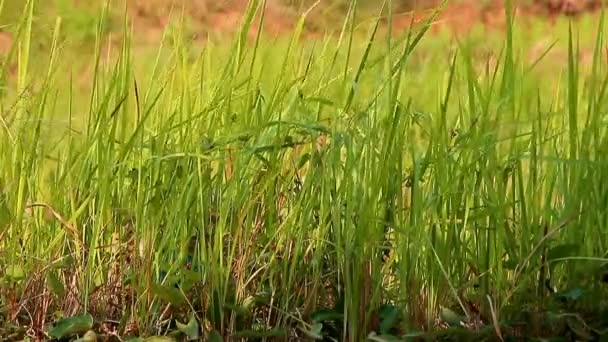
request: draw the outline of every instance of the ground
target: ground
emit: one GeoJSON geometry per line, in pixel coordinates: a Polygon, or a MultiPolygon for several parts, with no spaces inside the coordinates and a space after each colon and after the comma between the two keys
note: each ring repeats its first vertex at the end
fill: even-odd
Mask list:
{"type": "MultiPolygon", "coordinates": [[[[192,1],[187,3],[184,9],[193,34],[198,39],[205,40],[209,34],[231,33],[238,29],[242,15],[247,6],[247,0],[224,0],[222,1],[192,1]]],[[[438,16],[435,27],[435,31],[447,28],[458,34],[469,31],[472,27],[481,23],[489,28],[501,28],[504,24],[504,16],[503,1],[451,0],[438,16]]],[[[178,17],[182,9],[175,2],[168,0],[128,0],[126,6],[132,19],[136,40],[145,43],[157,42],[172,18],[178,17]]],[[[546,1],[520,2],[518,10],[521,16],[530,16],[535,20],[555,20],[556,16],[565,15],[575,16],[590,11],[597,10],[598,0],[547,0],[546,1]]],[[[281,35],[290,34],[303,9],[287,5],[280,1],[267,1],[264,22],[264,31],[270,35],[281,35]]],[[[328,8],[327,2],[322,1],[309,12],[305,33],[309,37],[316,37],[328,29],[333,30],[339,29],[339,21],[331,20],[342,15],[343,9],[328,8]]],[[[94,20],[83,20],[82,17],[95,16],[95,8],[90,2],[74,0],[74,6],[55,6],[54,10],[64,16],[64,20],[79,21],[79,29],[88,22],[94,25],[94,20]]],[[[417,9],[409,9],[397,8],[395,14],[394,29],[398,31],[407,28],[411,22],[411,14],[417,17],[426,17],[432,7],[427,0],[424,7],[417,9]]],[[[3,14],[5,21],[16,18],[10,16],[10,12],[17,12],[19,1],[7,1],[3,14]]],[[[0,27],[0,52],[6,51],[11,42],[11,36],[0,27]]],[[[375,14],[378,6],[371,6],[363,16],[375,14]]],[[[51,2],[39,6],[43,7],[40,11],[48,11],[51,2]]],[[[257,23],[255,23],[251,35],[257,31],[257,23]]]]}

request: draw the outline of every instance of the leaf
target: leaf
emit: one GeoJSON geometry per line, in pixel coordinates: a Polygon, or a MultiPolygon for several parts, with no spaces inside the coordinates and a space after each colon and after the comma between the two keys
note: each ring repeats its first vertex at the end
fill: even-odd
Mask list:
{"type": "Polygon", "coordinates": [[[441,307],[441,312],[440,314],[442,319],[450,325],[455,326],[462,326],[462,324],[465,320],[465,318],[459,315],[447,308],[443,307],[441,307]]]}
{"type": "Polygon", "coordinates": [[[563,298],[569,300],[575,301],[582,297],[583,293],[584,295],[584,290],[579,287],[577,287],[559,293],[557,297],[563,298]]]}
{"type": "Polygon", "coordinates": [[[380,328],[380,334],[387,334],[391,329],[395,327],[400,318],[400,311],[396,306],[392,305],[384,305],[379,308],[380,328]]]}
{"type": "Polygon", "coordinates": [[[164,300],[174,305],[180,305],[184,303],[184,298],[181,292],[177,289],[173,287],[164,285],[152,284],[152,292],[164,300]]]}
{"type": "Polygon", "coordinates": [[[48,272],[47,275],[47,285],[50,291],[54,294],[60,299],[64,297],[65,295],[65,290],[64,286],[59,278],[56,274],[55,272],[48,272]]]}
{"type": "Polygon", "coordinates": [[[547,253],[547,261],[550,263],[549,266],[551,272],[560,263],[566,260],[562,259],[565,258],[571,257],[577,255],[580,247],[578,244],[564,244],[553,247],[547,253]]]}
{"type": "Polygon", "coordinates": [[[311,158],[311,154],[310,153],[306,153],[302,155],[298,163],[298,168],[302,168],[311,158]]]}
{"type": "Polygon", "coordinates": [[[269,330],[244,330],[234,333],[234,337],[251,339],[275,337],[287,337],[287,330],[281,327],[277,327],[269,330]]]}
{"type": "Polygon", "coordinates": [[[313,324],[310,330],[305,329],[301,329],[303,332],[311,338],[317,340],[322,340],[323,338],[322,329],[323,331],[323,324],[319,322],[320,323],[317,323],[313,324]]]}
{"type": "Polygon", "coordinates": [[[93,325],[93,317],[89,314],[84,314],[58,320],[53,328],[48,332],[49,336],[54,338],[59,339],[76,334],[85,332],[91,329],[93,325]]]}
{"type": "Polygon", "coordinates": [[[59,260],[59,261],[54,262],[51,266],[56,269],[66,269],[70,268],[74,266],[74,259],[71,255],[67,255],[59,260]]]}
{"type": "Polygon", "coordinates": [[[94,273],[93,280],[93,284],[95,288],[101,287],[106,281],[108,279],[106,279],[104,274],[101,269],[99,269],[94,273]]]}
{"type": "Polygon", "coordinates": [[[7,204],[6,196],[4,194],[0,193],[0,228],[4,227],[10,223],[12,219],[12,215],[10,210],[7,204]]]}
{"type": "Polygon", "coordinates": [[[506,269],[511,270],[515,270],[519,264],[518,263],[517,261],[512,259],[508,259],[508,260],[503,261],[503,267],[506,269]]]}
{"type": "Polygon", "coordinates": [[[331,106],[335,106],[334,102],[325,98],[321,97],[310,97],[306,99],[306,101],[315,102],[324,105],[331,106]]]}
{"type": "Polygon", "coordinates": [[[19,281],[24,279],[25,277],[25,273],[22,267],[18,265],[12,265],[7,267],[5,273],[5,277],[10,281],[19,281]]]}
{"type": "Polygon", "coordinates": [[[262,293],[251,296],[244,299],[241,304],[225,303],[223,307],[228,310],[233,312],[237,317],[242,318],[247,318],[252,316],[255,311],[255,308],[268,303],[266,294],[262,293]]]}
{"type": "Polygon", "coordinates": [[[415,340],[418,338],[425,336],[425,332],[419,331],[418,332],[414,332],[408,333],[402,336],[402,337],[404,341],[415,340]]]}
{"type": "Polygon", "coordinates": [[[181,282],[181,286],[180,286],[184,292],[188,291],[198,283],[202,282],[202,277],[201,272],[198,272],[190,270],[183,270],[183,281],[181,282]]]}
{"type": "Polygon", "coordinates": [[[330,320],[336,320],[340,319],[340,321],[343,317],[343,314],[337,311],[329,309],[323,309],[316,311],[311,314],[311,317],[314,322],[322,322],[330,320]]]}
{"type": "Polygon", "coordinates": [[[97,340],[97,336],[95,332],[91,330],[88,330],[84,335],[84,336],[76,340],[75,342],[96,342],[97,340]]]}
{"type": "Polygon", "coordinates": [[[208,337],[208,341],[211,342],[223,342],[221,335],[216,330],[212,330],[214,331],[211,331],[208,337]]]}
{"type": "Polygon", "coordinates": [[[212,294],[212,300],[207,310],[208,318],[214,326],[216,326],[220,323],[222,314],[222,310],[223,306],[221,304],[219,292],[215,289],[212,294]]]}
{"type": "Polygon", "coordinates": [[[564,244],[553,247],[547,253],[547,260],[551,261],[552,260],[570,257],[577,255],[580,247],[578,244],[564,244]]]}
{"type": "Polygon", "coordinates": [[[177,321],[176,320],[176,325],[178,330],[186,335],[189,339],[193,340],[197,340],[199,337],[199,326],[197,321],[193,314],[187,324],[182,324],[181,322],[177,321]]]}
{"type": "Polygon", "coordinates": [[[152,336],[143,340],[143,341],[148,342],[174,342],[177,341],[173,338],[166,336],[152,336]]]}
{"type": "Polygon", "coordinates": [[[373,332],[368,335],[367,340],[371,341],[382,342],[392,342],[401,341],[401,339],[395,336],[387,334],[384,334],[378,335],[374,332],[373,332]]]}
{"type": "Polygon", "coordinates": [[[249,296],[243,300],[242,304],[240,307],[248,313],[251,313],[254,309],[257,303],[257,298],[253,296],[249,296]]]}

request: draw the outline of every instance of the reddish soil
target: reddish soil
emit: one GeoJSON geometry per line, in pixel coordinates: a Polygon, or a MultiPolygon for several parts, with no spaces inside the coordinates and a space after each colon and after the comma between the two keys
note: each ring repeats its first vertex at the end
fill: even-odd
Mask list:
{"type": "MultiPolygon", "coordinates": [[[[221,37],[221,33],[233,33],[239,29],[249,0],[192,0],[188,1],[164,0],[127,0],[127,6],[133,26],[135,42],[144,45],[154,44],[162,38],[163,33],[170,23],[184,13],[191,38],[202,42],[209,36],[221,37]]],[[[482,24],[487,30],[502,30],[505,26],[504,0],[483,1],[479,0],[450,0],[447,6],[439,14],[433,24],[431,32],[435,33],[448,31],[457,36],[466,35],[475,25],[482,24]]],[[[515,14],[518,21],[545,20],[553,21],[560,15],[574,16],[587,11],[597,10],[600,0],[512,0],[517,6],[515,14]]],[[[277,1],[268,0],[265,8],[263,30],[265,34],[271,36],[290,35],[299,17],[298,11],[277,1]]],[[[416,11],[402,11],[393,18],[393,32],[398,33],[405,31],[412,23],[417,24],[421,23],[433,13],[433,5],[416,11]]],[[[324,26],[319,19],[322,11],[323,0],[320,5],[311,12],[303,34],[306,38],[314,38],[323,33],[324,26]]],[[[13,41],[11,34],[0,30],[0,61],[5,56],[13,41]]],[[[255,37],[260,28],[256,17],[249,32],[249,38],[255,37]]],[[[119,45],[118,35],[112,37],[111,46],[119,45]]]]}
{"type": "MultiPolygon", "coordinates": [[[[505,28],[506,22],[504,0],[495,0],[483,2],[478,0],[462,0],[460,1],[451,1],[439,14],[433,25],[432,31],[436,33],[443,30],[448,30],[456,35],[467,34],[476,24],[483,24],[486,29],[496,29],[501,30],[505,28]]],[[[560,16],[566,16],[575,17],[588,12],[597,11],[600,5],[600,0],[540,0],[524,2],[525,1],[511,0],[515,7],[513,13],[516,19],[521,21],[538,20],[548,20],[551,24],[560,16]]],[[[397,27],[408,27],[411,22],[411,13],[407,13],[394,22],[397,27]]],[[[422,22],[432,14],[433,8],[422,13],[415,14],[414,22],[422,22]]]]}
{"type": "Polygon", "coordinates": [[[9,33],[0,31],[0,55],[4,55],[8,53],[12,45],[12,35],[9,33]]]}
{"type": "MultiPolygon", "coordinates": [[[[194,38],[204,39],[207,34],[220,33],[232,33],[239,29],[248,4],[248,0],[220,0],[214,3],[210,1],[192,1],[186,4],[185,10],[193,29],[196,33],[194,38]]],[[[171,8],[170,1],[164,0],[130,0],[130,8],[136,32],[141,34],[138,38],[148,41],[158,39],[170,21],[170,17],[179,18],[182,9],[175,7],[171,8]]],[[[297,13],[285,6],[273,3],[265,5],[263,29],[265,33],[275,36],[292,32],[294,25],[297,20],[297,13]]],[[[249,33],[249,37],[254,37],[259,29],[258,17],[253,23],[249,33]]]]}
{"type": "MultiPolygon", "coordinates": [[[[478,0],[452,0],[442,11],[433,25],[433,33],[447,29],[457,35],[465,34],[479,22],[489,29],[503,29],[505,24],[504,0],[495,0],[483,2],[478,0]]],[[[248,0],[223,0],[209,1],[201,0],[187,2],[185,10],[192,24],[192,28],[198,38],[203,38],[209,34],[220,33],[232,33],[240,27],[243,15],[247,7],[248,0]]],[[[147,41],[158,39],[170,21],[171,11],[171,0],[128,0],[138,38],[147,41]]],[[[531,0],[527,2],[512,0],[517,6],[515,13],[518,19],[528,20],[546,18],[552,21],[559,15],[575,16],[588,11],[597,10],[601,0],[531,0]]],[[[268,1],[264,14],[264,32],[273,36],[291,34],[299,13],[277,1],[268,1]]],[[[414,23],[420,23],[432,13],[432,9],[406,12],[396,16],[393,23],[396,32],[406,29],[411,23],[414,14],[414,23]]],[[[314,28],[315,12],[311,12],[310,19],[314,24],[307,27],[305,34],[309,37],[316,37],[319,33],[314,28]]],[[[250,31],[250,37],[254,37],[259,29],[257,20],[255,20],[250,31]]],[[[182,8],[174,7],[172,12],[175,16],[180,14],[182,8]]]]}

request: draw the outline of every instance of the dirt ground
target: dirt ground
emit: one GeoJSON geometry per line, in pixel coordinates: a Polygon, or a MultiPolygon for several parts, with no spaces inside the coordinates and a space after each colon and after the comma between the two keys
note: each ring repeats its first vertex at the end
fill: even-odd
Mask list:
{"type": "MultiPolygon", "coordinates": [[[[207,36],[234,32],[239,29],[242,17],[248,6],[248,0],[194,0],[186,2],[183,8],[173,0],[127,0],[127,7],[134,26],[136,42],[144,44],[152,44],[158,41],[173,18],[178,18],[183,10],[193,33],[193,38],[204,40],[207,36]]],[[[505,23],[504,0],[450,0],[433,25],[433,33],[447,30],[457,35],[465,34],[477,24],[482,24],[489,29],[502,29],[505,23]]],[[[574,16],[599,9],[600,0],[511,0],[517,4],[516,13],[519,19],[553,21],[560,15],[574,16]]],[[[300,14],[297,9],[278,0],[268,0],[265,8],[263,29],[265,34],[276,36],[291,34],[300,14]]],[[[414,10],[404,10],[396,13],[393,22],[393,32],[401,32],[408,28],[412,22],[417,23],[421,22],[430,15],[433,8],[427,5],[427,9],[414,10]]],[[[320,4],[310,11],[304,31],[304,36],[310,38],[318,37],[326,33],[327,25],[321,20],[326,2],[320,0],[320,4]]],[[[5,55],[12,44],[11,34],[0,29],[0,55],[5,55]]],[[[254,37],[260,28],[256,19],[250,31],[250,37],[254,37]]]]}
{"type": "MultiPolygon", "coordinates": [[[[242,17],[247,8],[248,0],[224,0],[215,2],[209,1],[192,1],[186,5],[187,17],[191,24],[198,32],[197,37],[202,38],[207,33],[231,33],[239,29],[242,17]]],[[[129,7],[131,11],[134,26],[141,38],[149,41],[158,39],[169,22],[171,17],[179,17],[183,9],[172,6],[168,0],[129,0],[131,3],[129,7]]],[[[264,14],[264,31],[273,35],[287,34],[291,31],[297,19],[297,13],[291,8],[273,2],[267,5],[264,14]]],[[[259,28],[256,20],[249,35],[254,36],[259,28]]]]}
{"type": "MultiPolygon", "coordinates": [[[[504,0],[481,1],[477,0],[451,0],[438,17],[432,29],[436,32],[447,29],[456,34],[466,33],[476,24],[481,23],[490,29],[502,29],[505,23],[504,0]]],[[[231,33],[239,28],[241,18],[247,7],[248,0],[231,0],[203,1],[191,1],[187,6],[186,10],[190,19],[202,38],[206,33],[231,33]]],[[[600,0],[512,0],[517,4],[516,15],[532,18],[553,21],[560,15],[574,16],[599,9],[600,0]]],[[[171,13],[179,14],[180,8],[171,7],[169,0],[129,0],[135,26],[139,34],[150,40],[157,39],[170,20],[171,13]]],[[[274,36],[291,33],[300,13],[296,10],[278,1],[267,1],[264,17],[264,32],[274,36]]],[[[406,29],[410,24],[414,15],[414,22],[420,22],[430,14],[430,9],[397,13],[393,23],[395,32],[406,29]]],[[[306,26],[305,36],[314,37],[323,34],[321,25],[315,24],[317,17],[321,15],[323,5],[319,5],[309,13],[309,25],[306,26]]],[[[255,21],[250,34],[254,36],[259,28],[255,21]]]]}

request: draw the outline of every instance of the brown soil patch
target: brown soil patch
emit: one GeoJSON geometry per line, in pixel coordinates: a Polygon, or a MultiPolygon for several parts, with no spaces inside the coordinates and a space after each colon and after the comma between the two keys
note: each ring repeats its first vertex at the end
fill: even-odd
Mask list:
{"type": "Polygon", "coordinates": [[[12,35],[9,33],[0,31],[0,55],[6,55],[9,51],[11,47],[13,42],[12,35]]]}
{"type": "MultiPolygon", "coordinates": [[[[210,1],[206,0],[179,2],[172,0],[128,0],[129,10],[133,21],[136,40],[146,43],[154,42],[161,38],[163,32],[172,19],[178,19],[183,9],[187,17],[192,36],[203,40],[209,35],[220,33],[234,33],[239,29],[248,4],[248,0],[222,0],[210,1]]],[[[441,12],[433,25],[432,32],[447,30],[457,35],[467,34],[475,25],[482,24],[485,28],[502,30],[505,26],[504,0],[481,1],[477,0],[452,0],[441,12]]],[[[564,15],[574,16],[589,11],[597,10],[600,0],[532,0],[525,2],[513,0],[516,5],[515,12],[517,20],[537,20],[547,18],[552,22],[557,16],[564,15]]],[[[288,35],[292,33],[299,14],[296,10],[278,1],[268,1],[264,13],[263,31],[272,36],[288,35]]],[[[401,32],[410,26],[414,15],[414,24],[422,22],[431,15],[434,7],[432,2],[425,6],[426,10],[406,12],[394,17],[394,32],[401,32]]],[[[318,36],[319,27],[315,24],[316,10],[308,16],[311,25],[307,25],[304,35],[314,38],[318,36]]],[[[260,28],[256,17],[249,33],[249,38],[255,37],[260,28]]],[[[434,3],[439,4],[439,0],[434,3]]]]}
{"type": "MultiPolygon", "coordinates": [[[[436,33],[440,31],[447,30],[457,35],[467,34],[475,25],[481,24],[487,29],[504,29],[506,25],[505,6],[505,0],[495,0],[484,2],[474,0],[453,0],[439,13],[432,27],[432,31],[436,33]]],[[[554,23],[557,17],[564,15],[574,17],[590,12],[597,11],[601,2],[597,0],[540,0],[525,2],[520,2],[513,0],[514,7],[513,12],[515,19],[520,21],[539,20],[546,20],[550,23],[554,23]]],[[[434,6],[431,7],[423,12],[413,13],[407,13],[395,20],[394,24],[397,29],[409,27],[413,14],[415,23],[421,23],[432,15],[434,6]]]]}
{"type": "MultiPolygon", "coordinates": [[[[13,44],[14,39],[11,33],[0,31],[0,67],[6,62],[7,56],[13,44]]],[[[11,81],[16,77],[17,71],[17,64],[13,59],[8,66],[7,75],[0,75],[0,78],[6,76],[7,76],[9,81],[11,81]]]]}
{"type": "MultiPolygon", "coordinates": [[[[179,19],[183,9],[189,22],[192,35],[199,38],[203,38],[210,34],[217,33],[234,33],[239,29],[248,5],[248,0],[191,1],[184,3],[184,7],[172,5],[170,0],[129,0],[130,13],[138,40],[146,42],[156,41],[161,37],[163,32],[172,19],[179,19]]],[[[263,32],[275,36],[292,32],[294,25],[297,20],[297,13],[287,7],[274,2],[266,3],[264,14],[263,32]]],[[[259,29],[259,16],[254,21],[249,33],[249,37],[254,37],[259,29]]]]}
{"type": "MultiPolygon", "coordinates": [[[[275,4],[267,4],[264,13],[263,31],[271,35],[276,36],[287,33],[292,32],[294,24],[297,20],[297,15],[286,7],[275,4]]],[[[241,19],[247,8],[247,2],[244,0],[234,1],[235,5],[217,12],[210,14],[207,19],[208,26],[212,30],[216,30],[222,32],[232,32],[239,28],[241,23],[241,19]]],[[[260,29],[258,20],[255,20],[250,31],[250,36],[255,36],[260,29]]]]}

